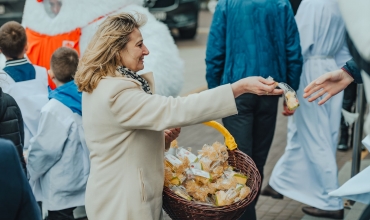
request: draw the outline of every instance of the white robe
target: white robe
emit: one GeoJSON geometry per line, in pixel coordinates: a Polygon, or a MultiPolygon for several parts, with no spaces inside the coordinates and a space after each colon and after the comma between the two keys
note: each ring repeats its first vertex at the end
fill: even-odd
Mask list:
{"type": "Polygon", "coordinates": [[[40,180],[42,193],[42,201],[45,208],[52,211],[65,209],[73,207],[85,205],[85,195],[86,185],[90,169],[89,152],[86,145],[82,125],[82,117],[57,100],[52,98],[42,109],[38,131],[36,135],[31,140],[27,167],[32,181],[40,180]]]}
{"type": "MultiPolygon", "coordinates": [[[[366,204],[370,204],[370,166],[369,166],[346,182],[340,188],[329,193],[329,195],[333,196],[344,197],[351,200],[360,202],[366,204]]],[[[370,77],[362,70],[362,76],[366,97],[367,103],[370,103],[370,77]]],[[[365,131],[368,134],[364,140],[362,140],[362,144],[370,151],[370,118],[368,114],[364,127],[365,131]]]]}
{"type": "Polygon", "coordinates": [[[305,60],[299,88],[297,93],[300,105],[293,116],[288,119],[288,138],[285,152],[276,165],[274,169],[269,183],[275,190],[284,195],[298,201],[323,210],[338,210],[343,208],[342,199],[328,196],[330,191],[338,188],[336,156],[336,148],[340,122],[343,93],[339,94],[331,99],[324,106],[319,106],[316,101],[312,103],[303,98],[303,89],[311,82],[323,74],[338,69],[344,61],[350,59],[345,46],[345,29],[336,0],[303,0],[296,15],[296,20],[299,31],[303,56],[305,60]]]}
{"type": "Polygon", "coordinates": [[[41,109],[48,101],[48,87],[47,74],[46,69],[35,65],[33,65],[35,69],[36,73],[36,78],[33,80],[29,80],[16,83],[9,75],[4,72],[3,74],[0,74],[0,85],[5,93],[7,93],[13,97],[19,106],[21,110],[22,116],[24,123],[24,131],[25,135],[24,144],[24,149],[27,150],[29,145],[29,140],[36,134],[40,115],[41,109]]]}
{"type": "MultiPolygon", "coordinates": [[[[25,158],[27,163],[27,151],[29,147],[29,143],[31,138],[36,135],[38,127],[40,117],[40,113],[42,108],[48,101],[48,87],[47,74],[46,69],[35,65],[32,65],[35,67],[36,75],[35,79],[19,82],[16,83],[9,75],[4,72],[0,74],[0,85],[5,93],[7,93],[13,97],[17,103],[21,111],[24,124],[24,148],[26,152],[25,158]]],[[[41,201],[41,190],[39,180],[33,181],[30,180],[30,184],[34,194],[37,201],[41,201]]]]}
{"type": "MultiPolygon", "coordinates": [[[[347,198],[354,201],[360,202],[366,204],[370,204],[370,166],[369,166],[346,182],[340,188],[329,193],[330,196],[343,197],[347,198]]],[[[362,142],[366,147],[370,152],[370,135],[368,135],[362,142]]]]}

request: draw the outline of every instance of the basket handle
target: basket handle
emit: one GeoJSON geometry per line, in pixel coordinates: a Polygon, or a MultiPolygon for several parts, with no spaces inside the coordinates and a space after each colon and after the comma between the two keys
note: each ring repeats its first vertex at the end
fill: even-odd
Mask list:
{"type": "Polygon", "coordinates": [[[225,145],[231,150],[237,149],[237,145],[234,138],[230,133],[224,126],[219,123],[215,121],[207,121],[209,122],[205,122],[202,124],[212,127],[218,131],[224,136],[225,140],[225,145]]]}

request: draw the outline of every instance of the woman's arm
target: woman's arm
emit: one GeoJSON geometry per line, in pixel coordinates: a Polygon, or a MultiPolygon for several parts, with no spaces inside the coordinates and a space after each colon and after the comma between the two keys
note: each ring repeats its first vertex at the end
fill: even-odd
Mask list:
{"type": "Polygon", "coordinates": [[[181,127],[215,119],[226,117],[237,113],[235,98],[244,93],[253,93],[261,95],[269,93],[278,95],[282,94],[282,90],[276,90],[273,81],[264,79],[260,77],[248,77],[237,82],[232,85],[228,84],[196,94],[193,94],[186,97],[166,97],[158,95],[150,95],[143,92],[139,86],[130,89],[122,88],[122,84],[118,81],[112,85],[112,89],[110,101],[110,108],[117,121],[124,127],[128,129],[132,129],[163,130],[169,128],[181,127]]]}

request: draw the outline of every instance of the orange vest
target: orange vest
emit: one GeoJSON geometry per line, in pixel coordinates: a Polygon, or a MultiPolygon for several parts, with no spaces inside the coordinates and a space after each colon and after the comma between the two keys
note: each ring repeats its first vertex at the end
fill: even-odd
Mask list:
{"type": "MultiPolygon", "coordinates": [[[[49,70],[50,68],[50,60],[52,55],[55,50],[62,46],[69,47],[75,49],[80,54],[79,47],[79,42],[82,29],[78,28],[68,33],[65,33],[52,36],[44,34],[41,34],[30,29],[26,28],[27,39],[28,43],[28,48],[27,55],[32,64],[44,67],[49,70]]],[[[55,89],[56,87],[54,83],[48,74],[48,82],[51,89],[55,89]]]]}

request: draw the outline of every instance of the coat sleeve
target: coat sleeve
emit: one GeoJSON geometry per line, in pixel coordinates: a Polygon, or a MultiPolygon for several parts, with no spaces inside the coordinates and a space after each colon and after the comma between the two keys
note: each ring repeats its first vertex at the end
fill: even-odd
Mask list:
{"type": "Polygon", "coordinates": [[[18,151],[22,167],[24,169],[25,173],[27,173],[26,166],[26,164],[23,153],[24,141],[24,124],[23,119],[20,108],[14,99],[14,98],[9,95],[8,96],[10,97],[10,101],[12,104],[12,105],[16,106],[15,114],[16,114],[18,125],[20,137],[21,141],[20,139],[21,146],[18,146],[17,152],[18,151]]]}
{"type": "Polygon", "coordinates": [[[223,74],[224,70],[226,49],[226,25],[227,27],[226,20],[226,0],[219,0],[213,18],[208,39],[206,54],[206,79],[208,84],[208,88],[213,88],[219,86],[221,83],[221,78],[223,74]]]}
{"type": "Polygon", "coordinates": [[[370,1],[366,0],[349,1],[347,0],[339,0],[338,2],[344,22],[345,22],[348,33],[362,58],[368,62],[370,62],[370,30],[369,32],[370,26],[370,15],[369,11],[370,7],[370,1]]]}
{"type": "Polygon", "coordinates": [[[47,111],[42,111],[41,115],[37,133],[30,141],[30,148],[27,167],[30,174],[31,180],[36,180],[45,173],[61,158],[64,145],[68,137],[69,127],[64,124],[57,116],[52,113],[47,111]]]}
{"type": "Polygon", "coordinates": [[[186,97],[166,97],[158,95],[151,95],[147,94],[138,88],[123,89],[119,90],[119,83],[116,88],[112,89],[118,91],[110,97],[110,109],[117,121],[127,130],[137,129],[141,129],[161,131],[168,128],[181,127],[199,123],[232,115],[237,113],[235,101],[231,87],[229,84],[222,86],[196,94],[190,95],[186,97]]]}
{"type": "Polygon", "coordinates": [[[353,59],[347,61],[345,65],[341,68],[348,73],[353,77],[355,82],[357,83],[361,83],[363,82],[362,80],[361,73],[353,59]]]}
{"type": "Polygon", "coordinates": [[[296,22],[295,21],[293,12],[289,3],[286,9],[286,25],[287,23],[286,30],[286,45],[287,67],[287,83],[293,88],[291,89],[297,90],[299,86],[301,73],[302,73],[302,68],[303,62],[301,50],[299,34],[296,22]]]}
{"type": "Polygon", "coordinates": [[[41,219],[40,209],[38,206],[26,176],[21,168],[17,153],[13,144],[11,141],[0,139],[0,168],[1,166],[0,179],[1,186],[0,195],[0,210],[2,219],[17,219],[21,220],[25,219],[30,220],[37,220],[41,219]]]}

